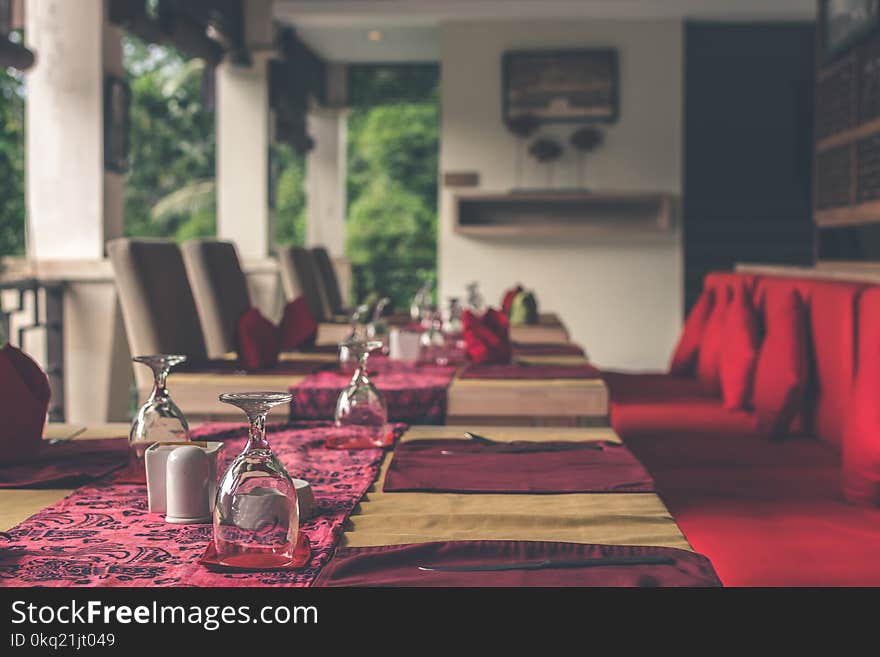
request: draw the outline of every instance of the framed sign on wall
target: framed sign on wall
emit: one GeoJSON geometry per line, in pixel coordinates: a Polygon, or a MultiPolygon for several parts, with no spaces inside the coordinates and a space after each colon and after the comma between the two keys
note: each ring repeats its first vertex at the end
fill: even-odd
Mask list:
{"type": "Polygon", "coordinates": [[[510,51],[503,54],[502,89],[503,117],[505,121],[525,115],[532,115],[542,122],[615,122],[619,116],[618,54],[615,49],[581,49],[560,51],[510,51]]]}

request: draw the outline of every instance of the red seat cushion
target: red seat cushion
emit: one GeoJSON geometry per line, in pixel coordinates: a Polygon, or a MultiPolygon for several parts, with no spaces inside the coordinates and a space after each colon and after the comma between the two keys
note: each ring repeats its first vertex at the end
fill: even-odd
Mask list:
{"type": "Polygon", "coordinates": [[[678,436],[687,435],[708,436],[714,439],[724,436],[739,436],[756,432],[757,425],[754,414],[742,411],[731,411],[723,408],[720,399],[707,392],[697,379],[685,379],[663,374],[627,374],[603,371],[602,376],[609,389],[611,426],[625,440],[638,436],[659,438],[668,435],[678,436]]]}
{"type": "Polygon", "coordinates": [[[293,350],[314,345],[317,336],[318,326],[304,297],[299,297],[285,305],[280,332],[280,349],[284,351],[293,350]]]}
{"type": "Polygon", "coordinates": [[[843,492],[846,499],[855,504],[880,506],[880,402],[880,321],[880,288],[871,288],[863,293],[859,306],[859,360],[854,389],[850,403],[842,443],[843,466],[842,471],[843,492]]]}
{"type": "Polygon", "coordinates": [[[734,293],[725,317],[723,349],[720,358],[719,371],[723,404],[726,409],[745,409],[750,401],[760,340],[758,319],[744,286],[738,286],[734,293]]]}
{"type": "Polygon", "coordinates": [[[697,355],[697,377],[703,385],[707,391],[716,395],[720,393],[720,364],[721,354],[724,344],[724,330],[730,292],[729,287],[725,286],[715,290],[713,306],[703,332],[697,355]]]}
{"type": "Polygon", "coordinates": [[[255,370],[273,367],[277,364],[280,350],[280,333],[278,328],[261,314],[258,309],[251,307],[240,317],[237,328],[237,338],[239,362],[244,370],[255,370]]]}
{"type": "Polygon", "coordinates": [[[802,406],[808,380],[807,343],[807,324],[805,308],[798,294],[792,288],[768,292],[765,301],[765,334],[758,358],[754,379],[753,405],[757,414],[760,431],[769,437],[776,438],[784,436],[802,406]]]}
{"type": "Polygon", "coordinates": [[[705,327],[714,305],[714,289],[705,289],[689,313],[682,332],[670,362],[669,373],[676,376],[694,376],[696,369],[698,353],[705,327]]]}

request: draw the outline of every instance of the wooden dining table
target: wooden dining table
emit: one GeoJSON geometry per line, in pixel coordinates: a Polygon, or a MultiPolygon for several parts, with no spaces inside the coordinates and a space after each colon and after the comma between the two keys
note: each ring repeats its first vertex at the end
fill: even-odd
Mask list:
{"type": "MultiPolygon", "coordinates": [[[[462,425],[477,424],[536,426],[603,426],[608,424],[608,391],[602,379],[465,379],[454,377],[448,389],[446,424],[462,425]]],[[[239,411],[219,402],[219,395],[226,392],[286,390],[307,378],[302,375],[267,373],[252,373],[172,372],[168,379],[168,388],[175,401],[188,417],[200,420],[238,420],[239,411]]],[[[537,365],[586,365],[589,361],[584,356],[561,355],[516,356],[516,362],[537,365]]],[[[284,359],[325,360],[328,364],[337,361],[336,354],[283,354],[284,359]]],[[[143,387],[138,391],[142,399],[148,397],[150,388],[143,387]]]]}
{"type": "MultiPolygon", "coordinates": [[[[536,324],[515,324],[510,326],[510,336],[512,341],[523,343],[568,343],[570,339],[569,332],[559,317],[554,313],[541,313],[536,324]]],[[[319,324],[317,339],[318,345],[334,345],[346,339],[352,329],[349,322],[323,322],[319,324]]]]}
{"type": "MultiPolygon", "coordinates": [[[[497,539],[659,546],[692,550],[690,545],[657,493],[534,494],[469,494],[382,492],[382,486],[392,455],[390,451],[386,456],[376,481],[348,520],[340,545],[349,547],[389,545],[427,541],[497,539]]],[[[620,442],[610,428],[552,428],[472,426],[470,430],[500,441],[598,440],[620,442]]],[[[8,530],[32,515],[70,494],[70,489],[30,490],[0,489],[0,531],[8,530]]],[[[75,436],[74,440],[109,438],[127,435],[129,425],[116,423],[86,427],[75,425],[47,425],[46,439],[75,436]]],[[[400,440],[411,441],[435,438],[465,438],[459,428],[415,425],[400,440]]]]}

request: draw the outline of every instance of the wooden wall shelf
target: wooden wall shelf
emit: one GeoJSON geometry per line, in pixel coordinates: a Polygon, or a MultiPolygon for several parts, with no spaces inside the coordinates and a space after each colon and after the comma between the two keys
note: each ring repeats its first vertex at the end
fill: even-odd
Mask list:
{"type": "Polygon", "coordinates": [[[831,228],[847,226],[856,226],[880,223],[880,201],[872,201],[859,204],[814,211],[814,223],[821,228],[831,228]]]}
{"type": "Polygon", "coordinates": [[[455,232],[465,235],[488,237],[593,237],[617,235],[662,234],[670,231],[673,226],[673,196],[664,193],[612,192],[591,192],[547,190],[497,193],[471,193],[455,195],[453,217],[455,232]]]}

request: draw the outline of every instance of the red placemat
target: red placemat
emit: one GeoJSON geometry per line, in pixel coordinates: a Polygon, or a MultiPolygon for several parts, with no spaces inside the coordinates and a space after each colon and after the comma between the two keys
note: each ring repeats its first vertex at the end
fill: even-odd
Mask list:
{"type": "MultiPolygon", "coordinates": [[[[315,496],[315,516],[300,526],[311,542],[312,560],[303,570],[248,573],[216,573],[198,563],[212,535],[211,525],[178,525],[165,523],[161,515],[147,513],[146,486],[104,482],[87,486],[33,516],[0,537],[0,586],[71,586],[308,586],[325,563],[341,533],[344,522],[376,477],[384,452],[380,449],[343,451],[325,450],[324,443],[336,430],[326,426],[286,428],[270,427],[270,441],[276,453],[292,475],[309,481],[315,496]]],[[[220,473],[244,446],[246,430],[242,424],[220,423],[202,426],[191,433],[199,439],[226,441],[220,473]]]]}
{"type": "Polygon", "coordinates": [[[458,377],[462,379],[504,379],[527,380],[564,379],[600,379],[600,371],[590,365],[571,365],[511,364],[495,365],[473,364],[466,367],[458,377]]]}
{"type": "Polygon", "coordinates": [[[533,343],[513,342],[512,347],[514,356],[540,356],[545,355],[549,356],[558,355],[562,355],[583,356],[585,352],[580,346],[570,343],[533,343]]]}
{"type": "Polygon", "coordinates": [[[314,583],[315,586],[340,587],[530,587],[534,586],[553,587],[720,587],[721,583],[706,556],[684,550],[663,547],[603,545],[554,542],[483,540],[479,541],[453,541],[373,547],[339,548],[314,583]],[[561,565],[537,569],[455,572],[419,569],[434,566],[442,568],[534,564],[545,560],[582,563],[579,567],[561,565]],[[612,558],[620,561],[649,559],[662,560],[666,563],[609,565],[612,558]],[[582,566],[584,560],[603,559],[607,565],[582,566]]]}
{"type": "Polygon", "coordinates": [[[41,451],[37,458],[27,462],[0,466],[0,489],[11,488],[73,488],[102,477],[127,464],[129,456],[127,437],[94,440],[86,439],[69,440],[54,444],[46,440],[40,447],[41,451]]]}
{"type": "Polygon", "coordinates": [[[520,441],[490,445],[458,439],[431,439],[406,442],[397,446],[385,478],[384,492],[419,491],[473,493],[599,493],[654,492],[654,483],[650,475],[626,447],[616,443],[559,441],[549,442],[530,442],[520,441]]]}
{"type": "MultiPolygon", "coordinates": [[[[414,424],[444,424],[447,405],[447,390],[458,368],[449,366],[423,365],[393,361],[383,357],[372,357],[368,363],[372,381],[383,395],[388,407],[390,421],[414,424]]],[[[352,373],[335,370],[317,372],[289,389],[294,395],[290,416],[292,420],[332,420],[338,396],[351,380],[352,373]]]]}

